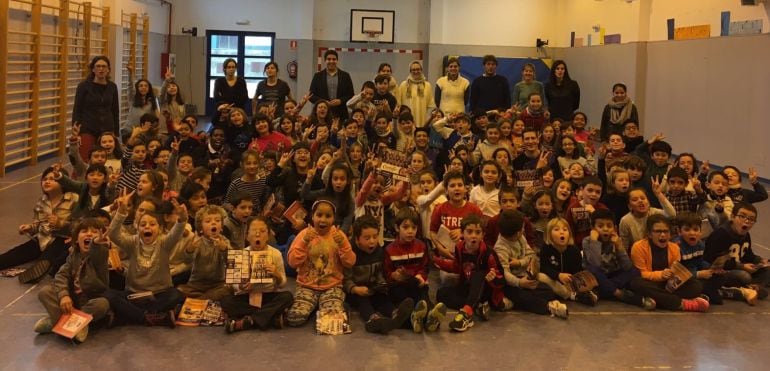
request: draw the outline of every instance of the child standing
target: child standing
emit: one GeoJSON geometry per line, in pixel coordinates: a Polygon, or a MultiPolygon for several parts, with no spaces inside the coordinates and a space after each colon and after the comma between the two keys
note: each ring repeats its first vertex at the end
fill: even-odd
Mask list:
{"type": "Polygon", "coordinates": [[[126,291],[106,290],[105,295],[116,314],[125,318],[131,323],[138,324],[175,326],[174,308],[183,300],[183,295],[173,286],[169,266],[169,255],[182,236],[188,216],[187,209],[173,199],[174,211],[179,218],[167,235],[161,235],[161,220],[156,214],[144,213],[138,220],[137,234],[133,235],[122,233],[120,228],[127,216],[129,195],[124,194],[117,200],[118,210],[109,227],[108,234],[112,242],[116,244],[122,253],[129,256],[129,264],[126,276],[126,291]],[[152,291],[153,299],[148,302],[131,302],[127,295],[152,291]]]}
{"type": "Polygon", "coordinates": [[[631,280],[640,276],[639,272],[633,265],[615,227],[615,218],[610,210],[596,210],[592,216],[593,227],[589,236],[582,241],[583,249],[583,266],[595,276],[598,282],[599,297],[603,299],[609,299],[613,298],[628,304],[639,306],[648,310],[653,310],[656,302],[650,298],[638,295],[627,289],[631,280]]]}
{"type": "Polygon", "coordinates": [[[689,279],[673,292],[666,290],[667,281],[675,275],[670,266],[681,259],[680,251],[678,245],[670,241],[671,227],[669,219],[662,215],[658,214],[649,217],[646,222],[647,238],[634,243],[631,250],[631,258],[636,268],[641,272],[641,276],[632,280],[630,286],[632,291],[640,295],[651,297],[656,303],[656,307],[668,310],[676,310],[700,312],[705,312],[709,307],[709,302],[700,296],[702,289],[701,283],[696,279],[689,279]]]}
{"type": "Polygon", "coordinates": [[[446,313],[446,307],[442,302],[432,306],[429,296],[428,275],[427,271],[429,256],[428,251],[424,243],[416,238],[419,224],[419,215],[413,210],[406,208],[401,210],[396,214],[395,223],[398,229],[398,238],[386,247],[384,263],[385,277],[389,283],[391,301],[401,303],[409,299],[413,305],[410,324],[415,333],[420,333],[424,329],[429,332],[433,332],[437,330],[446,313]]]}
{"type": "Polygon", "coordinates": [[[186,297],[213,300],[219,300],[232,293],[230,287],[225,285],[225,275],[227,255],[227,251],[230,247],[229,241],[222,235],[223,221],[226,217],[226,212],[222,207],[211,205],[206,205],[196,212],[196,229],[199,234],[191,243],[185,247],[185,253],[191,258],[192,266],[189,281],[185,284],[178,286],[178,290],[183,293],[186,297]]]}
{"type": "Polygon", "coordinates": [[[483,221],[479,215],[468,215],[461,220],[462,239],[455,247],[453,258],[447,259],[436,256],[434,260],[441,270],[459,275],[458,284],[453,287],[441,287],[437,293],[437,300],[444,303],[451,308],[459,310],[457,315],[449,324],[449,328],[454,331],[461,332],[465,331],[474,326],[473,315],[475,311],[483,321],[489,320],[490,304],[496,308],[503,308],[503,288],[505,284],[502,267],[496,253],[483,242],[483,221]]]}
{"type": "Polygon", "coordinates": [[[566,319],[568,315],[567,306],[558,301],[552,291],[539,283],[532,268],[539,265],[535,253],[529,246],[524,236],[524,224],[525,218],[513,210],[506,210],[501,213],[499,224],[501,228],[501,233],[494,248],[502,265],[504,277],[507,284],[504,288],[506,307],[519,308],[537,314],[550,314],[557,317],[566,319]]]}
{"type": "MultiPolygon", "coordinates": [[[[104,317],[109,310],[109,302],[102,295],[108,287],[109,278],[107,261],[109,244],[103,237],[104,225],[96,218],[86,218],[76,224],[73,231],[74,249],[65,262],[56,274],[52,283],[42,288],[38,294],[38,298],[49,315],[37,321],[33,330],[38,333],[50,333],[62,314],[70,314],[73,309],[78,309],[93,316],[93,321],[97,321],[104,317]]],[[[74,338],[78,342],[82,343],[88,335],[88,327],[84,327],[74,338]]]]}
{"type": "Polygon", "coordinates": [[[283,324],[283,314],[292,305],[293,297],[290,292],[279,290],[285,286],[287,280],[284,270],[284,262],[280,251],[268,244],[272,232],[265,219],[259,216],[249,222],[247,236],[248,245],[245,250],[265,252],[268,257],[268,262],[265,266],[265,270],[272,276],[272,282],[268,283],[253,284],[249,283],[234,285],[234,295],[225,296],[221,301],[222,309],[230,318],[224,326],[227,333],[250,329],[254,327],[264,330],[269,328],[271,323],[280,328],[283,324]]]}
{"type": "Polygon", "coordinates": [[[298,327],[305,323],[316,308],[326,311],[344,313],[343,303],[345,299],[345,294],[342,288],[343,269],[352,267],[356,261],[356,257],[345,235],[333,225],[335,212],[335,205],[329,199],[318,199],[312,206],[312,219],[313,225],[302,230],[293,241],[288,253],[288,264],[297,270],[297,285],[294,302],[288,311],[287,320],[290,326],[298,327]]]}
{"type": "Polygon", "coordinates": [[[386,334],[392,330],[401,327],[408,318],[414,306],[414,302],[411,298],[407,298],[400,302],[398,309],[393,306],[387,292],[388,288],[385,278],[384,264],[385,254],[378,241],[380,224],[373,216],[365,215],[356,220],[353,226],[354,243],[352,248],[356,256],[356,263],[350,268],[345,268],[343,285],[347,301],[353,308],[358,310],[365,324],[366,332],[386,334]]]}

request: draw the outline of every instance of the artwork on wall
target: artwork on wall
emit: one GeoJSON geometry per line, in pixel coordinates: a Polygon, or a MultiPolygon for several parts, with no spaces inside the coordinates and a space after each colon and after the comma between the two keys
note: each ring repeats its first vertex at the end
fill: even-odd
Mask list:
{"type": "Polygon", "coordinates": [[[697,25],[695,26],[679,27],[675,28],[674,37],[675,40],[683,40],[694,39],[709,38],[711,34],[710,25],[697,25]]]}

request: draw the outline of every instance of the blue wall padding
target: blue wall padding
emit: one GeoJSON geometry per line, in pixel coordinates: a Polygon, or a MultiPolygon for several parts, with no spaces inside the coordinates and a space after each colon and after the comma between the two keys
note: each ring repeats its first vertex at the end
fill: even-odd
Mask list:
{"type": "Polygon", "coordinates": [[[722,12],[721,13],[721,29],[720,36],[729,36],[730,22],[730,11],[724,11],[722,12]]]}
{"type": "Polygon", "coordinates": [[[667,20],[667,26],[668,40],[674,40],[675,21],[674,18],[672,18],[667,20]]]}

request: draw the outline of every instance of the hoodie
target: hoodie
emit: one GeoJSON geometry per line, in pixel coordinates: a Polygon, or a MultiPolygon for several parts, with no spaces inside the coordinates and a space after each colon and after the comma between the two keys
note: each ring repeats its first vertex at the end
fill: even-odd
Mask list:
{"type": "Polygon", "coordinates": [[[465,241],[460,241],[455,248],[454,259],[447,259],[435,256],[434,261],[441,270],[451,273],[459,274],[459,285],[466,285],[472,273],[479,272],[486,274],[491,271],[495,271],[495,277],[491,282],[485,281],[490,287],[492,291],[492,304],[496,307],[501,306],[504,295],[502,290],[506,283],[503,272],[503,268],[497,255],[493,249],[487,247],[482,240],[478,250],[475,254],[465,251],[465,241]]]}
{"type": "Polygon", "coordinates": [[[527,270],[533,259],[536,259],[535,253],[529,246],[526,239],[522,234],[515,240],[511,240],[501,236],[497,240],[494,249],[497,254],[503,268],[504,277],[507,284],[511,286],[518,287],[521,277],[527,276],[527,270]],[[510,266],[510,261],[515,260],[519,262],[518,266],[514,268],[510,266]]]}

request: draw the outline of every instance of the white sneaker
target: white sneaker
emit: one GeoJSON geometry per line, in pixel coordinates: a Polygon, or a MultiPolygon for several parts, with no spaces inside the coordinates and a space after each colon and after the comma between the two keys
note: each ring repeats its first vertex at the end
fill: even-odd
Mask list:
{"type": "Polygon", "coordinates": [[[548,302],[548,308],[552,316],[559,317],[557,318],[567,319],[569,315],[567,306],[557,300],[552,301],[548,302]]]}
{"type": "Polygon", "coordinates": [[[85,326],[81,331],[77,333],[73,339],[78,343],[82,343],[86,340],[88,333],[89,327],[87,326],[85,326]]]}
{"type": "Polygon", "coordinates": [[[511,300],[506,297],[503,297],[503,310],[506,311],[512,310],[514,306],[514,304],[511,300]]]}
{"type": "Polygon", "coordinates": [[[39,333],[48,333],[52,332],[53,326],[54,326],[50,318],[51,317],[46,316],[46,317],[40,319],[35,323],[34,328],[34,332],[39,333]]]}

